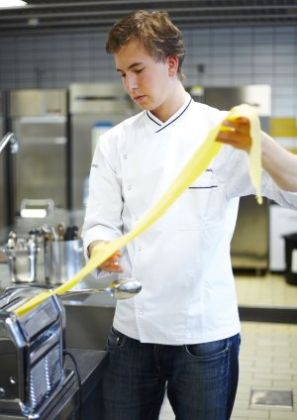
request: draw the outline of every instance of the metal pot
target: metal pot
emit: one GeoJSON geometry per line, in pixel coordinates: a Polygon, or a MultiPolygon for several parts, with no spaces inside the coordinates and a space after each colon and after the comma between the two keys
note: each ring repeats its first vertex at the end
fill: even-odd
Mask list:
{"type": "Polygon", "coordinates": [[[14,283],[36,283],[50,285],[56,285],[61,284],[71,279],[84,265],[83,246],[81,239],[59,240],[54,240],[50,239],[39,231],[31,231],[28,238],[17,238],[14,232],[10,232],[7,244],[3,250],[8,257],[8,263],[11,281],[14,283]]]}
{"type": "Polygon", "coordinates": [[[8,258],[8,263],[11,280],[14,283],[31,283],[36,282],[40,279],[44,279],[43,248],[37,233],[32,231],[27,239],[17,239],[14,232],[10,233],[6,247],[3,249],[8,258]]]}
{"type": "Polygon", "coordinates": [[[55,285],[63,283],[71,279],[84,265],[83,248],[82,239],[73,239],[75,240],[59,241],[48,241],[45,246],[45,281],[51,285],[55,285]]]}

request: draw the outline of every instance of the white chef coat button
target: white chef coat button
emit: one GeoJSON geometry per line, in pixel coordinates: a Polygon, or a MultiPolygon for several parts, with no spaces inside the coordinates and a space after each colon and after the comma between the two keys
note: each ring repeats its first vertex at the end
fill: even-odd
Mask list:
{"type": "Polygon", "coordinates": [[[132,188],[132,186],[130,185],[129,186],[128,184],[127,189],[129,192],[132,188]]]}
{"type": "Polygon", "coordinates": [[[124,154],[123,157],[125,160],[128,158],[127,154],[124,154]]]}

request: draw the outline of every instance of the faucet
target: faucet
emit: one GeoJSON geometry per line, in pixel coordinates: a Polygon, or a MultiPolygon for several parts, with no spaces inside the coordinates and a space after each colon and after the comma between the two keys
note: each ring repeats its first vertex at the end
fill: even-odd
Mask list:
{"type": "Polygon", "coordinates": [[[0,142],[0,155],[2,151],[8,143],[9,141],[10,143],[10,149],[11,153],[15,153],[17,152],[19,147],[18,142],[16,138],[14,133],[10,132],[8,132],[2,139],[0,142]]]}

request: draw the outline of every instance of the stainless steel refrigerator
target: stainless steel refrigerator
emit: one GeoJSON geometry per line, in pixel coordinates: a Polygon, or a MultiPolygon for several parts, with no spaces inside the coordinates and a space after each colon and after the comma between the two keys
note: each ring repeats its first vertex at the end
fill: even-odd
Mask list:
{"type": "Polygon", "coordinates": [[[67,132],[67,90],[48,89],[44,90],[34,89],[21,89],[11,91],[9,97],[9,123],[19,142],[19,151],[13,158],[12,171],[13,193],[13,210],[14,214],[20,210],[21,203],[25,199],[52,199],[56,207],[67,208],[67,149],[68,145],[67,132]]]}
{"type": "Polygon", "coordinates": [[[94,83],[90,84],[72,84],[69,89],[70,99],[70,121],[71,143],[71,206],[73,210],[83,210],[86,199],[88,187],[88,179],[91,163],[92,155],[97,141],[100,141],[100,135],[109,128],[135,113],[136,109],[122,87],[122,85],[111,83],[94,83]]]}
{"type": "MultiPolygon", "coordinates": [[[[268,268],[269,240],[269,202],[265,199],[263,205],[258,205],[254,196],[249,196],[240,198],[240,202],[236,227],[231,245],[231,250],[232,264],[234,269],[247,269],[254,270],[258,273],[265,273],[268,268]]],[[[188,88],[189,92],[199,101],[222,110],[228,110],[234,106],[244,103],[254,106],[257,110],[260,117],[262,130],[268,132],[269,128],[269,120],[271,113],[271,88],[267,85],[250,85],[238,87],[210,87],[192,86],[188,88]]]]}

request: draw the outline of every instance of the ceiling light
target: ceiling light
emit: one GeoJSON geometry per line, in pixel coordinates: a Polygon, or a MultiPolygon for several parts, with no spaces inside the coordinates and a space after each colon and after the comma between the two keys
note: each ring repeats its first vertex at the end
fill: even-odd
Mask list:
{"type": "Polygon", "coordinates": [[[18,0],[0,0],[0,8],[5,8],[18,7],[25,6],[27,5],[26,1],[18,0]]]}

